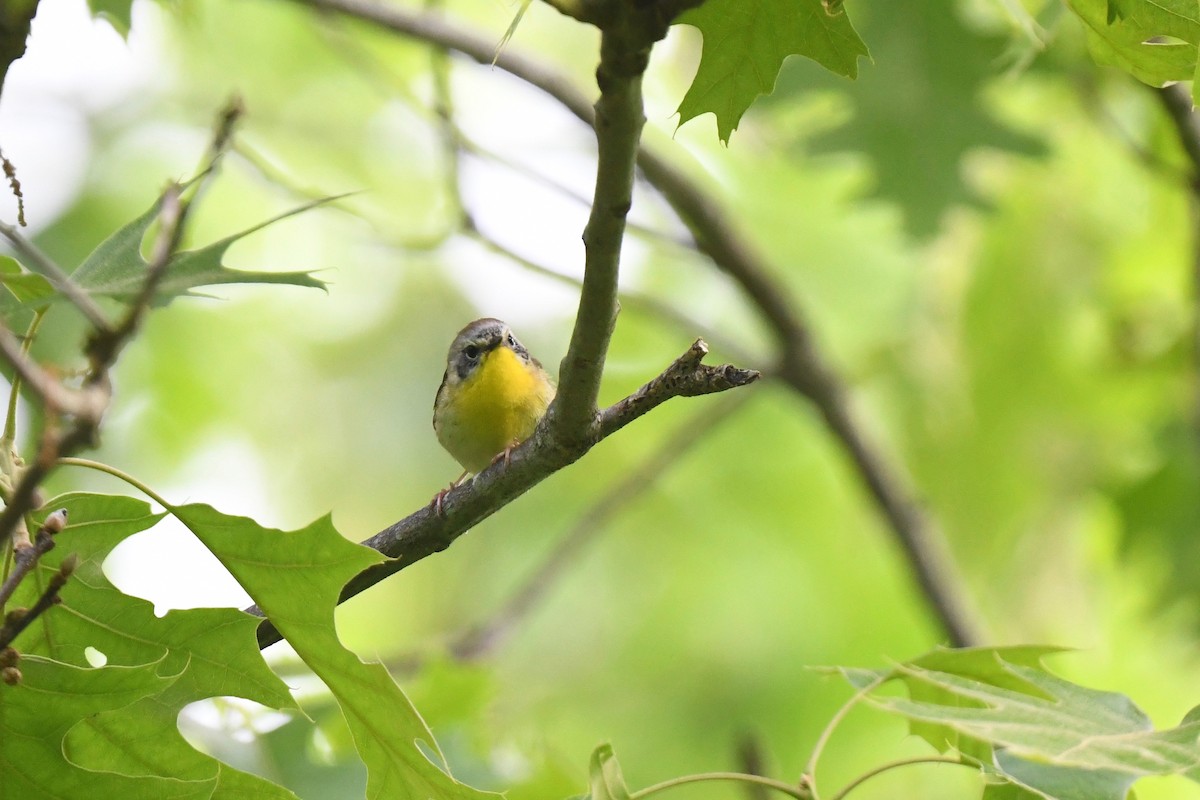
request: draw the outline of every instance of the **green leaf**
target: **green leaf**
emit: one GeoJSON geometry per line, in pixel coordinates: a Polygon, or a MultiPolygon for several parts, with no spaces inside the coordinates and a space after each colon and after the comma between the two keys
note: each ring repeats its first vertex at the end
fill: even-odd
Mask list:
{"type": "MultiPolygon", "coordinates": [[[[155,294],[155,304],[163,304],[178,296],[191,294],[196,287],[222,284],[269,283],[324,288],[325,284],[306,272],[267,272],[234,270],[224,266],[222,260],[228,248],[241,239],[269,225],[336,199],[329,197],[307,203],[252,227],[199,249],[179,252],[170,261],[155,294]]],[[[147,232],[159,215],[160,198],[144,213],[118,230],[98,246],[73,273],[72,278],[91,295],[112,297],[125,302],[137,297],[146,278],[149,264],[141,254],[141,246],[147,232]]]]}
{"type": "Polygon", "coordinates": [[[1006,781],[1001,783],[987,783],[981,796],[981,800],[1044,800],[1044,795],[1032,792],[1024,787],[1006,781]]]}
{"type": "MultiPolygon", "coordinates": [[[[1028,684],[1016,678],[1004,668],[1004,664],[1015,664],[1041,669],[1043,657],[1059,652],[1064,648],[1041,646],[1012,646],[1014,647],[940,648],[912,660],[909,664],[924,669],[950,672],[988,685],[1017,691],[1028,690],[1028,684]]],[[[990,755],[975,742],[962,736],[952,727],[915,720],[910,720],[910,733],[920,736],[942,753],[951,748],[985,761],[990,755]]],[[[909,681],[904,673],[896,675],[904,681],[912,699],[949,706],[961,704],[962,698],[923,681],[909,681]]]]}
{"type": "Polygon", "coordinates": [[[1087,27],[1089,48],[1094,59],[1099,63],[1120,68],[1149,85],[1160,87],[1172,81],[1192,80],[1197,64],[1197,45],[1200,41],[1200,6],[1193,0],[1069,0],[1068,5],[1087,27]]]}
{"type": "Polygon", "coordinates": [[[1093,770],[1047,764],[1021,758],[1005,750],[998,750],[995,754],[995,762],[1001,773],[1019,787],[1033,793],[1033,797],[1048,797],[1057,800],[1126,800],[1136,776],[1112,770],[1093,770]]]}
{"type": "Polygon", "coordinates": [[[30,306],[37,307],[46,305],[55,292],[53,286],[43,276],[27,271],[14,259],[8,256],[0,256],[0,280],[7,292],[4,303],[9,303],[13,298],[22,306],[30,306]]]}
{"type": "MultiPolygon", "coordinates": [[[[167,687],[120,708],[94,713],[66,733],[58,748],[70,751],[72,762],[84,768],[136,777],[163,777],[206,784],[206,797],[231,799],[247,795],[285,800],[295,795],[260,778],[243,773],[194,749],[180,734],[176,720],[182,708],[191,702],[215,696],[237,696],[280,709],[296,708],[289,690],[264,663],[255,638],[258,620],[236,609],[173,610],[159,618],[149,602],[122,594],[106,579],[101,564],[114,546],[129,536],[152,526],[164,515],[151,512],[147,503],[128,497],[79,493],[60,496],[46,505],[46,509],[67,508],[69,526],[56,537],[56,547],[39,560],[40,580],[25,580],[13,600],[28,607],[68,553],[78,557],[78,565],[60,595],[63,602],[25,631],[15,644],[24,653],[36,653],[79,667],[87,666],[86,648],[102,652],[108,667],[158,664],[158,671],[176,676],[167,687]]],[[[78,683],[65,686],[66,691],[87,692],[93,671],[77,672],[78,683]]]]}
{"type": "Polygon", "coordinates": [[[418,742],[437,752],[437,746],[430,730],[383,666],[377,663],[366,664],[342,645],[336,633],[333,614],[343,585],[361,571],[384,560],[380,553],[344,539],[325,517],[294,533],[263,528],[250,519],[222,514],[206,505],[194,504],[169,509],[217,556],[271,620],[313,672],[322,679],[340,705],[368,771],[368,798],[426,798],[474,800],[495,796],[459,783],[424,755],[418,742]]]}
{"type": "Polygon", "coordinates": [[[1004,54],[1012,45],[1011,37],[988,34],[963,22],[963,6],[954,0],[928,0],[917,9],[906,3],[874,3],[858,25],[862,35],[872,43],[873,65],[851,84],[815,70],[784,69],[773,97],[764,106],[794,104],[797,94],[817,92],[847,96],[852,104],[849,123],[831,130],[797,131],[796,153],[861,152],[869,157],[873,175],[872,194],[901,204],[909,230],[921,237],[936,232],[948,207],[979,202],[964,176],[963,160],[970,152],[992,149],[1035,155],[1045,150],[1042,143],[997,121],[981,96],[1002,70],[1004,54]]]}
{"type": "Polygon", "coordinates": [[[605,744],[596,748],[591,757],[589,770],[590,800],[629,800],[630,795],[625,783],[620,767],[610,744],[605,744]]]}
{"type": "Polygon", "coordinates": [[[782,64],[789,55],[803,55],[839,75],[856,78],[859,57],[869,57],[868,51],[844,12],[828,13],[820,0],[709,0],[679,17],[678,22],[695,26],[704,35],[701,60],[695,77],[679,106],[680,124],[709,111],[716,115],[720,140],[727,143],[744,113],[760,94],[771,92],[782,64]]]}
{"type": "Polygon", "coordinates": [[[160,673],[161,664],[153,663],[136,666],[108,666],[96,669],[77,667],[37,656],[24,656],[19,664],[24,678],[17,686],[0,685],[0,794],[0,800],[57,800],[88,797],[119,797],[125,800],[206,800],[214,795],[211,783],[155,777],[133,777],[112,772],[92,772],[64,757],[62,738],[69,728],[93,715],[119,708],[167,689],[178,676],[160,673]]]}
{"type": "Polygon", "coordinates": [[[131,14],[132,0],[88,0],[89,9],[94,17],[107,21],[122,37],[127,39],[131,26],[131,14]]]}
{"type": "MultiPolygon", "coordinates": [[[[1011,663],[997,657],[998,670],[988,669],[981,680],[968,674],[981,662],[974,653],[962,673],[927,668],[912,662],[894,668],[909,686],[925,684],[924,699],[896,697],[871,697],[873,704],[916,721],[947,727],[994,749],[994,767],[1003,777],[1044,796],[1064,800],[1123,800],[1136,778],[1151,775],[1185,774],[1200,769],[1200,721],[1190,720],[1178,727],[1156,732],[1147,716],[1123,695],[1089,689],[1064,680],[1035,667],[1011,663]]],[[[932,654],[932,660],[948,669],[957,668],[954,650],[932,654]]]]}

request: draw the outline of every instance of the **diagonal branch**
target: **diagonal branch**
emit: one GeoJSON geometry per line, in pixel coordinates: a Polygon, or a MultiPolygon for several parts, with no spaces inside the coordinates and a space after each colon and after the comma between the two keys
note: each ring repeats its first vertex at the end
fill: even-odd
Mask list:
{"type": "MultiPolygon", "coordinates": [[[[572,447],[554,446],[545,425],[539,427],[532,438],[513,450],[508,465],[497,463],[477,475],[474,479],[449,491],[444,497],[439,515],[431,503],[361,543],[393,558],[389,560],[360,573],[343,588],[342,602],[411,565],[450,546],[458,537],[556,471],[579,459],[598,442],[673,397],[703,395],[748,385],[761,377],[758,372],[725,365],[713,368],[700,362],[708,347],[698,340],[662,373],[633,394],[598,413],[599,423],[588,427],[586,438],[572,447]]],[[[257,629],[260,648],[280,641],[279,633],[267,619],[257,629]]],[[[255,606],[248,612],[262,615],[255,606]]]]}
{"type": "Polygon", "coordinates": [[[1173,125],[1190,165],[1190,178],[1188,185],[1191,193],[1190,206],[1192,225],[1192,310],[1193,314],[1192,341],[1193,402],[1192,423],[1194,432],[1200,437],[1200,121],[1194,111],[1191,96],[1183,86],[1176,84],[1155,91],[1173,125]]]}
{"type": "MultiPolygon", "coordinates": [[[[850,391],[818,350],[809,326],[791,299],[790,293],[772,275],[770,267],[743,236],[722,207],[686,173],[644,145],[637,152],[637,163],[647,181],[663,195],[695,238],[699,249],[741,286],[745,295],[762,313],[773,330],[779,350],[777,372],[782,380],[816,406],[831,432],[842,445],[864,485],[882,514],[918,585],[953,646],[976,644],[983,640],[967,601],[965,588],[938,530],[920,509],[899,468],[886,459],[881,449],[865,432],[849,400],[850,391]]],[[[373,0],[291,0],[322,11],[340,14],[456,51],[481,64],[492,64],[548,94],[586,124],[595,125],[595,114],[587,97],[559,71],[507,49],[496,56],[492,39],[439,16],[425,15],[373,0]]],[[[603,2],[552,2],[563,13],[598,14],[603,2]]]]}

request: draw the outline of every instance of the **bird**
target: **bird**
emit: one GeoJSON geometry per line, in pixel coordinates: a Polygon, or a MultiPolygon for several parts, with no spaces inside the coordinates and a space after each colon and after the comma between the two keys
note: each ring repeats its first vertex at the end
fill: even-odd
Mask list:
{"type": "Polygon", "coordinates": [[[494,318],[481,318],[469,323],[457,333],[448,350],[445,373],[434,400],[433,426],[439,442],[465,470],[459,478],[434,498],[435,511],[441,511],[441,501],[449,490],[460,484],[468,474],[477,474],[501,459],[507,462],[512,449],[531,435],[555,396],[555,384],[538,360],[531,355],[505,322],[494,318]]]}

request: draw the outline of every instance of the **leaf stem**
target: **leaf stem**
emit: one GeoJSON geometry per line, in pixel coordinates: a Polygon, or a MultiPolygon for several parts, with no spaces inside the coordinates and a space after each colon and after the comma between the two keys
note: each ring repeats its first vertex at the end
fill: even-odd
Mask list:
{"type": "Polygon", "coordinates": [[[823,730],[814,746],[806,765],[803,779],[810,788],[813,800],[819,800],[815,775],[817,763],[834,731],[854,707],[872,691],[886,681],[889,675],[883,674],[857,692],[843,704],[833,716],[823,730]]]}
{"type": "Polygon", "coordinates": [[[95,470],[117,478],[137,489],[165,508],[170,509],[171,505],[159,494],[136,478],[113,466],[89,459],[77,457],[62,457],[56,462],[62,466],[75,466],[95,470]]]}
{"type": "Polygon", "coordinates": [[[927,763],[939,763],[952,764],[970,767],[975,767],[975,765],[962,759],[948,756],[918,756],[889,762],[879,766],[857,777],[829,799],[832,800],[843,800],[851,791],[875,776],[899,767],[927,763]]]}
{"type": "MultiPolygon", "coordinates": [[[[3,433],[0,439],[0,457],[6,465],[10,467],[9,454],[15,442],[16,432],[16,414],[21,382],[20,373],[15,372],[11,385],[3,433]]],[[[43,307],[34,311],[34,316],[26,333],[21,349],[22,354],[27,356],[33,340],[48,308],[43,307]]]]}
{"type": "Polygon", "coordinates": [[[767,787],[801,800],[811,800],[812,795],[803,787],[767,777],[752,774],[732,772],[710,772],[673,778],[629,794],[629,800],[639,800],[661,791],[692,783],[712,781],[733,781],[767,787]]]}

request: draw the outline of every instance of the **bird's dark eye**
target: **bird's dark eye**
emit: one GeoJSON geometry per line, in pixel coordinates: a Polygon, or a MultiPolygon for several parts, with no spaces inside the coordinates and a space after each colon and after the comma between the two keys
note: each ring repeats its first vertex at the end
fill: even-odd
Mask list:
{"type": "Polygon", "coordinates": [[[464,355],[469,359],[474,359],[478,357],[480,353],[480,350],[478,346],[474,344],[470,344],[463,348],[464,355]]]}

